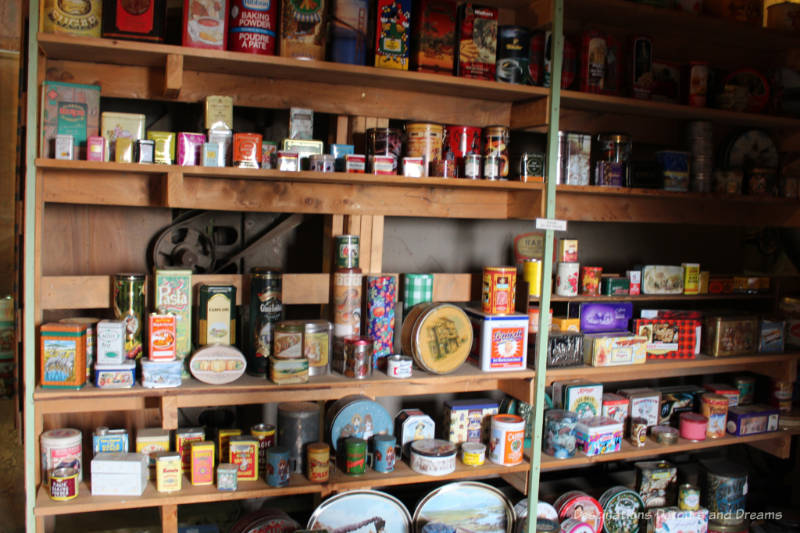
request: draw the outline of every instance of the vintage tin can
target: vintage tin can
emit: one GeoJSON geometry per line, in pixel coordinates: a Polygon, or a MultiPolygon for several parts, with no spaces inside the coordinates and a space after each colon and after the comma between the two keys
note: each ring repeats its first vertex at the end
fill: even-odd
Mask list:
{"type": "Polygon", "coordinates": [[[248,373],[255,375],[266,375],[267,367],[267,358],[272,354],[273,334],[274,325],[282,319],[283,314],[282,291],[282,274],[275,270],[265,267],[252,268],[251,277],[250,300],[250,326],[251,348],[248,354],[247,367],[248,373]]]}
{"type": "Polygon", "coordinates": [[[690,61],[688,68],[688,76],[686,76],[688,85],[686,92],[688,99],[687,105],[701,107],[706,107],[709,76],[709,66],[707,62],[703,61],[690,61]]]}
{"type": "MultiPolygon", "coordinates": [[[[407,157],[402,157],[402,175],[406,177],[418,178],[423,177],[427,174],[431,176],[436,176],[441,174],[437,174],[441,169],[437,168],[426,170],[425,161],[424,157],[407,157]]],[[[442,160],[438,160],[433,162],[434,165],[442,160]]]]}
{"type": "Polygon", "coordinates": [[[782,412],[789,412],[792,408],[792,400],[793,384],[791,381],[773,380],[771,387],[770,404],[778,408],[782,412]]]}
{"type": "Polygon", "coordinates": [[[580,280],[581,294],[588,295],[599,295],[600,284],[600,280],[602,272],[602,267],[583,266],[581,267],[580,280]]]}
{"type": "MultiPolygon", "coordinates": [[[[86,364],[87,380],[91,380],[91,370],[96,358],[95,353],[96,327],[100,320],[93,317],[72,317],[59,320],[59,323],[83,325],[85,327],[86,339],[86,364]]],[[[121,351],[117,353],[121,356],[121,351]]],[[[121,357],[117,361],[121,361],[121,357]]]]}
{"type": "Polygon", "coordinates": [[[386,358],[386,372],[389,377],[400,378],[410,378],[412,374],[413,359],[411,357],[402,355],[392,355],[386,358]]]}
{"type": "Polygon", "coordinates": [[[334,162],[335,164],[334,156],[330,154],[312,154],[310,157],[310,170],[318,172],[334,172],[334,162]]]}
{"type": "Polygon", "coordinates": [[[413,307],[418,304],[432,301],[433,297],[433,283],[434,279],[433,274],[408,273],[403,275],[403,294],[404,312],[407,313],[413,307]]]}
{"type": "Polygon", "coordinates": [[[222,50],[226,49],[228,17],[228,0],[217,0],[213,2],[206,2],[202,0],[188,0],[183,3],[183,19],[182,46],[222,50]]]}
{"type": "Polygon", "coordinates": [[[468,466],[479,466],[485,463],[485,459],[486,445],[478,442],[465,442],[461,445],[462,459],[462,463],[468,466]]]}
{"type": "Polygon", "coordinates": [[[228,131],[233,129],[233,98],[230,96],[216,95],[207,95],[204,100],[204,127],[209,133],[212,131],[228,131]]]}
{"type": "Polygon", "coordinates": [[[699,283],[700,267],[699,263],[682,263],[684,281],[683,279],[684,294],[689,295],[695,295],[699,294],[699,283]]]}
{"type": "Polygon", "coordinates": [[[216,432],[216,452],[219,461],[225,461],[229,456],[229,442],[231,437],[240,435],[242,434],[242,430],[238,428],[219,428],[216,432]]]}
{"type": "Polygon", "coordinates": [[[269,358],[269,367],[268,378],[273,382],[277,384],[285,384],[304,383],[308,382],[309,374],[309,364],[308,359],[304,357],[291,359],[279,359],[273,356],[269,358]]]}
{"type": "MultiPolygon", "coordinates": [[[[432,162],[431,161],[429,175],[434,177],[455,178],[457,174],[457,169],[455,161],[451,159],[439,159],[432,162]]],[[[410,158],[404,158],[404,161],[408,159],[410,158]]]]}
{"type": "Polygon", "coordinates": [[[148,317],[148,334],[149,338],[148,355],[148,359],[152,361],[170,361],[176,359],[176,316],[172,314],[168,314],[150,313],[148,317]]]}
{"type": "Polygon", "coordinates": [[[155,143],[151,140],[142,139],[134,141],[134,163],[150,164],[154,163],[154,153],[155,143]]]}
{"type": "Polygon", "coordinates": [[[453,472],[456,467],[456,457],[458,449],[454,443],[440,439],[419,439],[411,442],[409,446],[409,465],[412,470],[420,474],[432,476],[439,476],[446,475],[453,472]]]}
{"type": "Polygon", "coordinates": [[[637,447],[642,447],[646,445],[647,441],[647,429],[648,425],[646,419],[638,417],[630,419],[630,440],[633,445],[637,447]]]}
{"type": "Polygon", "coordinates": [[[350,173],[365,173],[366,169],[366,156],[362,154],[346,154],[344,160],[345,158],[345,166],[344,171],[350,173]]]}
{"type": "Polygon", "coordinates": [[[495,7],[482,6],[471,3],[459,4],[458,13],[456,63],[455,67],[457,76],[476,79],[495,80],[497,38],[498,11],[495,7]]]}
{"type": "Polygon", "coordinates": [[[154,140],[154,163],[171,165],[175,161],[176,153],[176,134],[173,132],[147,131],[147,140],[154,140]]]}
{"type": "Polygon", "coordinates": [[[78,496],[79,488],[79,469],[63,467],[52,470],[49,475],[49,494],[51,499],[55,501],[66,501],[74,499],[78,496]]]}
{"type": "Polygon", "coordinates": [[[250,431],[251,435],[257,439],[259,443],[259,477],[265,477],[266,465],[267,465],[266,458],[267,449],[275,445],[276,433],[275,425],[262,423],[252,426],[250,431]]]}
{"type": "Polygon", "coordinates": [[[525,152],[520,155],[516,163],[515,171],[520,181],[525,182],[539,182],[543,181],[545,170],[545,154],[538,152],[525,152]]]}
{"type": "Polygon", "coordinates": [[[83,84],[51,81],[44,81],[42,85],[42,113],[40,147],[42,157],[54,157],[55,140],[58,134],[69,134],[73,136],[73,154],[78,158],[84,158],[83,151],[90,139],[102,134],[100,129],[101,117],[107,117],[106,112],[100,113],[100,86],[83,84]]]}
{"type": "Polygon", "coordinates": [[[479,179],[481,175],[481,139],[482,129],[477,127],[452,125],[445,128],[445,153],[451,154],[455,161],[457,177],[466,177],[472,179],[479,179]]]}
{"type": "Polygon", "coordinates": [[[342,269],[357,268],[359,265],[359,235],[340,235],[334,237],[335,259],[335,263],[336,267],[342,269]]]}
{"type": "Polygon", "coordinates": [[[138,359],[142,356],[143,348],[144,315],[145,303],[145,274],[129,274],[115,274],[113,285],[113,307],[115,318],[126,323],[125,350],[125,358],[131,360],[138,359]]]}
{"type": "Polygon", "coordinates": [[[687,483],[679,486],[678,491],[678,508],[682,510],[698,510],[700,507],[700,489],[691,484],[687,483]]]}
{"type": "Polygon", "coordinates": [[[523,280],[528,283],[528,291],[529,297],[538,297],[540,294],[541,286],[542,264],[541,260],[537,259],[529,259],[524,262],[522,268],[523,280]]]}
{"type": "Polygon", "coordinates": [[[226,491],[233,492],[238,489],[238,480],[239,466],[234,464],[226,463],[222,463],[217,466],[217,489],[220,491],[226,491]]]}
{"type": "Polygon", "coordinates": [[[557,272],[555,286],[555,293],[560,296],[572,297],[578,295],[579,267],[579,263],[569,262],[559,262],[557,266],[557,272]]]}
{"type": "Polygon", "coordinates": [[[648,37],[644,36],[636,36],[631,38],[631,42],[630,49],[632,53],[630,58],[631,92],[634,98],[649,100],[654,81],[652,76],[653,48],[652,40],[648,37]]]}
{"type": "Polygon", "coordinates": [[[167,0],[149,0],[142,2],[131,2],[127,0],[103,0],[102,27],[102,38],[138,40],[153,42],[164,42],[166,30],[166,22],[167,0]]]}
{"type": "Polygon", "coordinates": [[[705,471],[705,476],[703,489],[703,503],[711,515],[715,516],[715,520],[724,525],[732,525],[741,523],[746,503],[748,491],[748,478],[747,471],[737,464],[722,459],[705,461],[701,463],[705,471]]]}
{"type": "Polygon", "coordinates": [[[233,136],[233,165],[240,168],[259,168],[261,160],[261,146],[263,139],[262,134],[250,133],[235,133],[233,136]]]}
{"type": "Polygon", "coordinates": [[[318,441],[320,433],[319,421],[320,417],[320,408],[316,403],[308,402],[287,402],[278,404],[277,422],[278,432],[277,437],[278,445],[288,447],[290,463],[293,473],[302,473],[306,471],[305,464],[304,450],[307,444],[318,441]]]}
{"type": "Polygon", "coordinates": [[[755,390],[756,380],[754,376],[736,376],[733,381],[733,385],[737,388],[739,392],[738,405],[741,406],[750,405],[754,403],[755,395],[755,390]]]}
{"type": "Polygon", "coordinates": [[[277,169],[281,171],[290,171],[294,172],[300,170],[299,159],[298,153],[285,151],[277,151],[277,169]]]}
{"type": "Polygon", "coordinates": [[[274,326],[273,339],[274,337],[272,357],[280,359],[293,359],[302,358],[304,355],[303,335],[305,327],[304,322],[299,320],[292,320],[279,322],[274,326]]]}
{"type": "Polygon", "coordinates": [[[335,337],[344,337],[361,334],[361,302],[362,280],[361,270],[357,268],[341,269],[333,274],[333,313],[334,333],[335,337]]]}
{"type": "Polygon", "coordinates": [[[191,346],[192,278],[192,271],[183,269],[156,269],[155,274],[155,298],[154,307],[161,312],[174,314],[176,318],[176,358],[183,360],[191,353],[191,346]]]}
{"type": "Polygon", "coordinates": [[[701,400],[701,414],[708,418],[707,435],[708,438],[719,438],[725,436],[727,415],[729,404],[728,398],[719,394],[707,393],[702,395],[701,400]]]}
{"type": "Polygon", "coordinates": [[[498,414],[491,417],[490,442],[494,443],[490,450],[490,460],[494,463],[509,466],[520,464],[523,460],[523,442],[525,427],[525,421],[521,416],[508,414],[498,414]]]}
{"type": "Polygon", "coordinates": [[[329,372],[330,360],[333,350],[332,344],[333,336],[333,324],[326,320],[313,320],[305,322],[303,340],[303,352],[304,356],[308,361],[308,374],[311,376],[327,374],[329,372]]]}
{"type": "Polygon", "coordinates": [[[110,429],[107,427],[102,426],[97,428],[92,436],[93,450],[93,454],[108,452],[113,453],[117,452],[126,453],[129,449],[129,442],[127,430],[123,429],[110,429]]]}
{"type": "Polygon", "coordinates": [[[75,159],[74,151],[75,151],[74,139],[72,135],[62,134],[57,134],[55,140],[55,159],[66,160],[71,160],[75,159]]]}
{"type": "Polygon", "coordinates": [[[706,439],[708,423],[708,418],[700,414],[692,412],[684,412],[679,414],[679,424],[680,436],[685,439],[692,441],[701,441],[706,439]]]}
{"type": "Polygon", "coordinates": [[[269,486],[277,487],[288,486],[291,472],[290,465],[289,450],[287,446],[277,445],[268,449],[267,456],[266,481],[269,486]]]}
{"type": "Polygon", "coordinates": [[[318,483],[323,483],[328,481],[330,468],[330,448],[327,443],[319,442],[308,444],[307,449],[307,461],[308,467],[307,472],[307,476],[310,481],[318,483]]]}
{"type": "MultiPolygon", "coordinates": [[[[471,154],[466,155],[464,159],[463,172],[463,177],[467,179],[481,179],[483,176],[482,167],[483,157],[479,154],[471,154]]],[[[499,170],[495,164],[493,175],[496,177],[499,170]]]]}
{"type": "Polygon", "coordinates": [[[703,334],[705,347],[704,353],[717,357],[721,356],[738,355],[755,352],[758,344],[758,318],[749,316],[707,316],[705,321],[703,334]]]}
{"type": "Polygon", "coordinates": [[[229,451],[228,462],[237,466],[238,470],[237,476],[239,480],[250,481],[258,480],[259,470],[259,441],[256,437],[247,435],[236,435],[229,438],[229,451]]]}
{"type": "Polygon", "coordinates": [[[99,161],[101,162],[108,161],[108,144],[105,138],[101,136],[89,136],[87,139],[87,161],[99,161]]]}
{"type": "Polygon", "coordinates": [[[608,45],[607,36],[599,31],[595,30],[585,31],[582,37],[581,52],[581,68],[579,78],[581,92],[600,93],[605,89],[607,73],[606,70],[608,55],[608,45]]]}
{"type": "Polygon", "coordinates": [[[78,389],[84,386],[87,380],[88,367],[87,362],[87,325],[77,324],[51,323],[42,325],[40,329],[40,383],[42,387],[51,388],[71,388],[78,389]]]}
{"type": "Polygon", "coordinates": [[[348,336],[343,339],[344,345],[342,357],[334,357],[335,366],[336,370],[348,377],[358,379],[364,379],[371,376],[373,366],[372,362],[373,344],[371,337],[355,336],[348,336]]]}
{"type": "Polygon", "coordinates": [[[376,155],[371,158],[371,166],[372,174],[377,175],[397,175],[398,161],[392,156],[384,156],[376,155]]]}
{"type": "Polygon", "coordinates": [[[332,11],[332,18],[330,28],[330,59],[335,62],[362,65],[366,65],[367,40],[369,5],[367,0],[333,0],[332,11]]]}
{"type": "Polygon", "coordinates": [[[375,35],[374,66],[382,68],[388,68],[404,70],[408,70],[411,39],[410,33],[411,23],[411,0],[377,0],[377,8],[375,12],[375,35]]]}
{"type": "Polygon", "coordinates": [[[367,335],[373,340],[373,351],[372,364],[373,368],[386,369],[385,357],[391,354],[394,342],[395,316],[395,307],[397,299],[396,278],[392,276],[367,276],[367,290],[366,301],[367,305],[365,322],[367,335]]]}
{"type": "Polygon", "coordinates": [[[520,84],[528,84],[529,78],[530,44],[530,30],[521,26],[504,26],[498,26],[497,41],[496,80],[506,82],[520,84]]]}
{"type": "Polygon", "coordinates": [[[184,372],[185,372],[184,361],[179,359],[168,361],[150,361],[143,358],[140,362],[141,374],[141,383],[144,388],[172,388],[181,386],[184,372]]]}
{"type": "Polygon", "coordinates": [[[177,452],[165,451],[154,453],[155,459],[156,487],[158,492],[173,492],[181,490],[183,473],[181,456],[177,452]]]}
{"type": "Polygon", "coordinates": [[[328,25],[326,0],[286,0],[281,2],[280,45],[280,56],[287,57],[321,60],[325,60],[325,30],[328,25]]]}
{"type": "Polygon", "coordinates": [[[115,162],[122,163],[134,163],[134,140],[126,137],[122,137],[116,139],[112,146],[114,147],[115,162]]]}
{"type": "MultiPolygon", "coordinates": [[[[510,137],[510,129],[504,126],[491,126],[484,129],[484,145],[483,143],[484,156],[496,156],[499,160],[499,167],[497,175],[503,178],[507,177],[509,173],[509,164],[508,145],[510,137]]],[[[489,175],[484,167],[484,177],[488,179],[489,175]]]]}
{"type": "Polygon", "coordinates": [[[43,482],[47,482],[52,471],[62,468],[76,469],[78,473],[78,482],[82,481],[82,434],[78,429],[64,428],[49,430],[43,433],[40,438],[41,468],[41,475],[43,482]]]}
{"type": "MultiPolygon", "coordinates": [[[[708,529],[707,533],[748,533],[751,531],[750,526],[750,520],[742,520],[741,522],[734,524],[726,524],[713,520],[708,520],[708,529]]],[[[791,5],[790,3],[785,5],[791,5]]]]}
{"type": "Polygon", "coordinates": [[[275,55],[277,32],[278,1],[273,0],[230,0],[231,7],[230,14],[230,28],[228,36],[228,50],[267,55],[275,55]]]}
{"type": "Polygon", "coordinates": [[[493,315],[514,313],[515,309],[516,269],[512,267],[486,267],[483,269],[482,298],[482,311],[487,314],[493,315]]]}
{"type": "Polygon", "coordinates": [[[92,37],[101,37],[102,4],[104,0],[75,0],[71,2],[65,2],[57,0],[45,0],[42,18],[42,30],[46,33],[63,33],[73,35],[92,37]]]}
{"type": "Polygon", "coordinates": [[[214,480],[215,448],[214,443],[209,441],[197,441],[190,444],[191,469],[190,480],[193,485],[212,485],[214,480]]]}
{"type": "Polygon", "coordinates": [[[218,167],[224,167],[232,164],[232,150],[233,134],[231,130],[225,129],[213,129],[208,131],[208,143],[203,144],[216,144],[218,147],[217,161],[216,162],[218,167]]]}
{"type": "Polygon", "coordinates": [[[175,430],[175,451],[180,455],[182,462],[182,472],[189,472],[191,468],[191,442],[205,441],[205,430],[201,427],[194,427],[192,428],[180,428],[175,430]]]}
{"type": "Polygon", "coordinates": [[[594,159],[595,163],[594,174],[594,185],[622,187],[629,183],[630,177],[630,164],[632,148],[632,141],[629,135],[617,133],[602,133],[595,136],[594,149],[594,159]]]}
{"type": "Polygon", "coordinates": [[[96,364],[94,368],[94,383],[97,388],[111,388],[118,389],[131,388],[135,385],[136,379],[136,365],[134,361],[127,361],[123,363],[108,365],[96,364]]]}
{"type": "Polygon", "coordinates": [[[412,24],[414,30],[411,35],[412,41],[411,63],[413,68],[418,71],[449,75],[453,74],[455,47],[455,35],[457,20],[457,9],[455,0],[423,0],[413,4],[412,15],[414,20],[412,24]]]}
{"type": "Polygon", "coordinates": [[[407,138],[406,149],[406,155],[410,157],[423,157],[423,176],[429,176],[430,164],[433,161],[442,159],[442,152],[444,127],[439,124],[415,122],[408,122],[406,125],[406,134],[407,138]]]}
{"type": "Polygon", "coordinates": [[[261,151],[261,169],[273,169],[276,165],[276,158],[278,150],[278,146],[276,142],[264,140],[262,140],[261,151]]]}
{"type": "Polygon", "coordinates": [[[369,128],[366,132],[366,148],[368,161],[374,173],[374,156],[391,156],[394,160],[392,170],[393,175],[397,170],[402,151],[402,134],[398,128],[369,128]]]}
{"type": "Polygon", "coordinates": [[[639,521],[645,510],[644,503],[637,492],[625,486],[615,486],[605,491],[600,497],[598,501],[604,512],[604,531],[610,533],[632,533],[640,531],[639,526],[639,521]]]}
{"type": "MultiPolygon", "coordinates": [[[[573,84],[577,74],[577,53],[575,45],[570,38],[564,39],[563,51],[562,74],[561,85],[563,89],[569,89],[573,84]]],[[[551,73],[552,65],[549,52],[552,45],[552,32],[546,30],[544,40],[543,81],[543,86],[549,88],[551,83],[551,73]]]]}
{"type": "Polygon", "coordinates": [[[149,457],[149,466],[155,466],[155,453],[162,451],[169,451],[170,447],[170,431],[159,428],[143,428],[136,431],[135,447],[135,451],[149,457]]]}
{"type": "Polygon", "coordinates": [[[198,288],[198,318],[197,337],[198,345],[203,346],[210,344],[221,344],[228,345],[235,344],[236,324],[236,287],[232,285],[216,285],[200,284],[198,288]]]}

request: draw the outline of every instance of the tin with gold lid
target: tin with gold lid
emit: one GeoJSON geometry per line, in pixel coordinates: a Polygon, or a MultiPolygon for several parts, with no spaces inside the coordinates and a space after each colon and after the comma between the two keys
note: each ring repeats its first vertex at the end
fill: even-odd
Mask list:
{"type": "Polygon", "coordinates": [[[462,365],[467,358],[471,349],[473,338],[472,325],[466,313],[460,308],[452,304],[442,303],[436,304],[430,303],[413,308],[403,326],[402,340],[404,352],[412,355],[418,366],[434,374],[445,374],[453,372],[462,365]]]}

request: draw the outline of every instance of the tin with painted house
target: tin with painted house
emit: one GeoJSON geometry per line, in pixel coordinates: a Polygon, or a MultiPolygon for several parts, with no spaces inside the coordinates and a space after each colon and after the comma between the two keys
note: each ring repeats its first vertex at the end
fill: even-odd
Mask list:
{"type": "Polygon", "coordinates": [[[176,357],[181,360],[187,357],[191,352],[191,341],[192,281],[192,271],[184,269],[156,269],[155,274],[155,296],[154,307],[164,312],[174,314],[176,318],[176,357]]]}
{"type": "Polygon", "coordinates": [[[445,410],[443,423],[442,436],[452,442],[460,445],[465,442],[479,443],[488,441],[488,436],[491,417],[499,412],[499,407],[498,403],[487,398],[479,399],[449,400],[444,403],[445,410]]]}

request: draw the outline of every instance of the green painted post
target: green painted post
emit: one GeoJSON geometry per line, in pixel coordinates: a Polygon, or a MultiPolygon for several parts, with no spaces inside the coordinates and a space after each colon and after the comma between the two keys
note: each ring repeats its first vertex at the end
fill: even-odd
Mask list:
{"type": "MultiPolygon", "coordinates": [[[[539,498],[539,479],[541,471],[541,451],[546,374],[546,357],[549,326],[549,315],[553,265],[554,234],[553,230],[546,230],[545,235],[542,280],[539,305],[540,309],[537,340],[535,352],[536,362],[531,447],[530,453],[531,461],[528,489],[528,516],[527,533],[535,533],[538,502],[539,498]]],[[[552,51],[550,84],[549,119],[547,141],[547,159],[545,193],[545,217],[551,219],[555,217],[556,187],[561,78],[563,57],[563,0],[554,0],[553,10],[551,51],[552,51]]]]}

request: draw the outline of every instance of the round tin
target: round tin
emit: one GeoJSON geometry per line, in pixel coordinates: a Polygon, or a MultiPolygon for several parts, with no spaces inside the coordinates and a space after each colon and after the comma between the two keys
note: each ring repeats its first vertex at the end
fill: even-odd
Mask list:
{"type": "Polygon", "coordinates": [[[495,180],[499,179],[500,175],[500,169],[501,161],[499,157],[494,155],[488,155],[483,157],[483,178],[487,180],[495,180]]]}
{"type": "MultiPolygon", "coordinates": [[[[536,533],[555,533],[560,530],[560,526],[557,520],[553,521],[539,518],[536,523],[536,533]]],[[[527,527],[527,520],[525,523],[525,527],[527,527]]],[[[523,533],[521,529],[519,533],[523,533]]]]}
{"type": "Polygon", "coordinates": [[[418,532],[422,525],[431,522],[439,522],[446,527],[443,531],[476,531],[476,502],[480,502],[480,524],[492,524],[491,531],[498,532],[512,533],[514,526],[514,509],[507,497],[498,489],[484,483],[469,481],[462,481],[447,484],[435,489],[421,499],[414,513],[414,522],[418,532]],[[440,513],[441,509],[446,509],[448,513],[440,513]]]}
{"type": "MultiPolygon", "coordinates": [[[[517,517],[515,529],[516,533],[526,533],[528,510],[528,499],[523,499],[515,504],[514,508],[515,516],[517,517]]],[[[552,505],[543,501],[539,501],[537,505],[537,526],[540,520],[555,522],[556,531],[558,527],[558,513],[552,505]]]]}
{"type": "Polygon", "coordinates": [[[333,324],[326,320],[312,320],[305,322],[303,340],[304,338],[304,357],[308,359],[309,363],[309,376],[328,374],[330,366],[330,359],[332,352],[333,324]]]}
{"type": "Polygon", "coordinates": [[[685,439],[693,441],[701,441],[706,439],[708,420],[706,417],[700,414],[691,412],[684,412],[679,415],[679,420],[680,436],[685,439]]]}
{"type": "Polygon", "coordinates": [[[125,351],[127,360],[139,359],[142,355],[143,349],[144,312],[146,302],[145,289],[145,275],[136,273],[123,273],[114,275],[113,290],[113,309],[115,319],[124,321],[126,325],[125,338],[125,351]]]}
{"type": "Polygon", "coordinates": [[[328,407],[325,415],[326,435],[334,450],[339,450],[341,440],[347,437],[354,436],[368,440],[372,436],[378,434],[393,434],[394,426],[392,418],[382,405],[362,395],[349,395],[338,400],[328,407]]]}
{"type": "Polygon", "coordinates": [[[577,449],[576,436],[576,428],[578,417],[576,413],[560,409],[550,409],[545,412],[544,433],[544,452],[560,459],[572,457],[575,455],[577,449]]]}
{"type": "Polygon", "coordinates": [[[738,405],[740,406],[754,404],[756,378],[752,376],[736,376],[733,381],[733,385],[739,390],[738,405]]]}
{"type": "Polygon", "coordinates": [[[528,284],[528,293],[530,297],[539,297],[541,289],[542,261],[538,259],[527,259],[523,264],[522,270],[523,272],[523,278],[528,284]]]}
{"type": "Polygon", "coordinates": [[[563,533],[596,533],[593,527],[582,521],[574,518],[569,518],[561,522],[560,527],[560,531],[563,533]]]}
{"type": "Polygon", "coordinates": [[[312,154],[310,157],[310,170],[320,172],[334,172],[334,166],[335,160],[333,155],[329,154],[312,154]]]}
{"type": "Polygon", "coordinates": [[[255,2],[251,0],[230,0],[230,24],[227,50],[267,55],[275,55],[276,47],[276,36],[278,17],[278,11],[277,2],[255,2]]]}
{"type": "Polygon", "coordinates": [[[422,439],[413,441],[410,443],[410,465],[411,469],[418,473],[426,475],[437,476],[445,475],[455,471],[457,450],[456,445],[448,441],[440,439],[422,439]]]}
{"type": "Polygon", "coordinates": [[[445,142],[446,148],[445,152],[449,152],[452,155],[456,162],[458,177],[468,177],[475,179],[480,178],[480,158],[475,161],[474,156],[478,156],[482,155],[481,144],[481,136],[482,132],[481,128],[469,126],[448,125],[445,129],[445,142]],[[472,163],[474,166],[470,169],[467,158],[469,156],[473,156],[472,163]]]}
{"type": "Polygon", "coordinates": [[[698,510],[700,507],[700,490],[695,486],[688,483],[679,486],[678,493],[678,507],[682,510],[698,510]]]}
{"type": "Polygon", "coordinates": [[[304,349],[303,336],[305,329],[305,322],[298,320],[278,322],[274,327],[273,338],[273,352],[272,356],[278,359],[298,359],[304,357],[304,349]]]}
{"type": "Polygon", "coordinates": [[[651,428],[651,434],[658,443],[664,445],[670,445],[678,443],[679,431],[676,429],[669,426],[658,425],[651,428]]]}
{"type": "Polygon", "coordinates": [[[615,486],[605,491],[599,499],[605,517],[603,530],[607,533],[635,533],[639,531],[639,518],[646,508],[640,495],[635,491],[623,486],[615,486]]]}
{"type": "Polygon", "coordinates": [[[578,295],[578,290],[579,272],[580,264],[575,262],[559,262],[557,268],[555,293],[560,296],[573,297],[578,295]]]}
{"type": "Polygon", "coordinates": [[[747,472],[733,463],[721,462],[710,467],[706,465],[706,471],[704,489],[704,503],[710,514],[715,516],[717,521],[725,525],[735,525],[741,522],[741,514],[744,510],[748,491],[747,472]]]}
{"type": "Polygon", "coordinates": [[[494,315],[512,314],[515,310],[516,269],[512,267],[486,267],[483,269],[482,298],[482,311],[487,314],[494,315]]]}
{"type": "Polygon", "coordinates": [[[288,402],[278,404],[277,409],[277,443],[289,449],[290,464],[294,467],[292,471],[296,473],[301,473],[305,471],[304,446],[319,439],[319,419],[320,407],[314,402],[288,402]]]}
{"type": "Polygon", "coordinates": [[[320,483],[327,482],[329,478],[330,464],[330,449],[327,443],[317,442],[308,444],[307,449],[307,463],[308,465],[307,476],[310,481],[320,483]]]}
{"type": "Polygon", "coordinates": [[[352,336],[344,338],[344,375],[351,378],[360,379],[364,379],[372,375],[372,362],[373,342],[371,338],[362,336],[352,336]]]}
{"type": "Polygon", "coordinates": [[[361,332],[361,312],[362,276],[360,268],[348,268],[336,271],[333,276],[333,320],[335,337],[358,336],[361,332]]]}
{"type": "Polygon", "coordinates": [[[282,290],[282,274],[278,271],[265,267],[256,267],[251,270],[250,289],[250,328],[251,348],[247,354],[247,373],[257,375],[266,375],[267,359],[272,353],[273,330],[274,326],[283,317],[282,290]]]}
{"type": "Polygon", "coordinates": [[[83,36],[96,37],[101,37],[102,15],[102,0],[75,0],[68,2],[57,0],[45,0],[43,4],[42,23],[44,33],[60,33],[83,36]]]}
{"type": "Polygon", "coordinates": [[[481,179],[482,175],[481,169],[482,157],[480,154],[470,153],[465,156],[464,159],[463,172],[460,173],[463,178],[470,179],[481,179]]]}
{"type": "MultiPolygon", "coordinates": [[[[405,127],[407,140],[406,147],[406,155],[410,157],[423,157],[424,172],[423,176],[430,176],[430,163],[434,161],[442,160],[442,152],[444,128],[441,124],[414,122],[408,122],[405,127]]],[[[435,173],[432,175],[453,177],[435,173]]]]}
{"type": "Polygon", "coordinates": [[[529,77],[530,43],[531,34],[527,28],[520,26],[504,25],[497,28],[496,77],[497,81],[520,84],[527,84],[529,77]]]}
{"type": "Polygon", "coordinates": [[[706,393],[701,396],[701,414],[708,419],[707,431],[706,434],[708,438],[719,438],[725,436],[726,427],[726,423],[729,401],[727,397],[719,394],[706,393]]]}
{"type": "Polygon", "coordinates": [[[44,482],[48,481],[50,471],[63,468],[74,469],[78,471],[78,482],[82,481],[82,434],[79,430],[70,428],[48,430],[40,435],[40,450],[42,462],[41,469],[41,475],[44,482]]]}
{"type": "Polygon", "coordinates": [[[410,378],[412,375],[412,371],[413,361],[411,357],[402,355],[393,355],[386,358],[387,364],[387,368],[386,372],[389,377],[400,378],[410,378]]]}
{"type": "Polygon", "coordinates": [[[498,414],[492,416],[491,420],[490,437],[491,444],[489,458],[493,463],[509,466],[520,464],[523,460],[523,444],[525,428],[525,421],[521,416],[512,414],[498,414]]]}
{"type": "Polygon", "coordinates": [[[559,518],[562,522],[571,518],[578,519],[592,528],[594,532],[600,532],[603,528],[603,511],[598,501],[582,491],[574,490],[563,494],[555,501],[554,506],[559,514],[559,518]]]}
{"type": "Polygon", "coordinates": [[[708,523],[708,528],[707,533],[748,533],[751,531],[749,520],[744,520],[736,524],[727,524],[717,521],[710,520],[708,523]]]}
{"type": "Polygon", "coordinates": [[[394,159],[393,166],[393,171],[396,173],[402,150],[402,135],[400,130],[395,128],[371,128],[366,130],[366,144],[368,160],[371,167],[374,156],[389,156],[394,159]]]}
{"type": "Polygon", "coordinates": [[[600,283],[602,271],[602,267],[582,266],[580,272],[580,291],[582,295],[597,296],[600,292],[600,283]]]}
{"type": "Polygon", "coordinates": [[[335,261],[336,267],[342,269],[358,268],[359,264],[359,254],[360,248],[359,241],[360,237],[357,235],[339,235],[334,237],[335,261]]]}
{"type": "Polygon", "coordinates": [[[49,494],[51,499],[57,501],[67,501],[78,497],[79,485],[78,477],[80,472],[75,468],[69,468],[63,467],[52,470],[49,474],[49,494]]]}
{"type": "Polygon", "coordinates": [[[229,533],[257,533],[261,532],[280,533],[292,533],[297,530],[301,529],[301,525],[294,520],[287,514],[281,510],[273,508],[266,508],[246,515],[234,524],[229,533]]]}
{"type": "Polygon", "coordinates": [[[276,429],[274,425],[262,423],[251,426],[250,434],[258,439],[259,443],[259,474],[263,479],[266,469],[266,453],[268,448],[275,445],[276,435],[276,429]]]}
{"type": "MultiPolygon", "coordinates": [[[[504,178],[508,176],[509,172],[509,164],[508,145],[510,137],[510,131],[508,127],[502,126],[490,126],[484,129],[484,156],[495,156],[499,158],[499,169],[498,176],[504,178]]],[[[489,175],[484,171],[485,176],[489,175]]]]}
{"type": "Polygon", "coordinates": [[[445,374],[455,371],[465,362],[471,350],[473,338],[473,332],[471,323],[465,312],[454,304],[429,304],[422,308],[420,313],[410,329],[410,352],[418,366],[429,372],[436,374],[445,374]]]}
{"type": "Polygon", "coordinates": [[[311,530],[327,529],[331,531],[336,530],[348,531],[356,524],[372,522],[378,516],[383,522],[382,531],[394,533],[412,533],[412,518],[406,507],[396,498],[388,494],[373,490],[353,490],[334,495],[323,502],[315,509],[308,521],[306,529],[311,530]]]}
{"type": "Polygon", "coordinates": [[[631,419],[630,424],[630,440],[633,445],[637,447],[642,447],[646,445],[647,441],[647,430],[648,426],[646,418],[636,417],[631,419]]]}
{"type": "Polygon", "coordinates": [[[486,447],[483,443],[465,442],[461,446],[463,464],[470,466],[479,466],[484,464],[486,447]]]}

